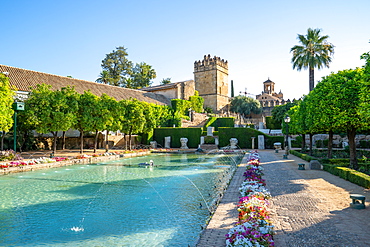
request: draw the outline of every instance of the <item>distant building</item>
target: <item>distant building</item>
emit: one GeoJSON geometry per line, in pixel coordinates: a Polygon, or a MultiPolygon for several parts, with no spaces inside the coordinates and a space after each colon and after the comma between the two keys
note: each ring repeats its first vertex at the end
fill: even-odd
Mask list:
{"type": "Polygon", "coordinates": [[[279,93],[275,93],[275,82],[272,81],[268,78],[263,84],[264,89],[260,95],[256,95],[256,100],[258,100],[263,108],[263,114],[262,112],[263,117],[270,116],[271,116],[271,112],[274,107],[280,105],[290,102],[290,100],[286,101],[283,98],[283,94],[280,89],[279,93]]]}
{"type": "Polygon", "coordinates": [[[180,99],[189,100],[189,97],[194,95],[195,91],[195,85],[193,80],[186,80],[186,81],[171,83],[166,84],[162,85],[154,86],[143,88],[140,90],[144,91],[162,95],[168,98],[169,99],[180,99]]]}
{"type": "Polygon", "coordinates": [[[163,95],[170,99],[183,99],[188,100],[189,96],[193,96],[196,90],[204,100],[204,108],[209,107],[215,112],[221,112],[229,104],[228,87],[228,62],[216,56],[213,57],[205,55],[203,60],[194,62],[194,80],[190,80],[162,85],[143,88],[141,90],[163,95]]]}

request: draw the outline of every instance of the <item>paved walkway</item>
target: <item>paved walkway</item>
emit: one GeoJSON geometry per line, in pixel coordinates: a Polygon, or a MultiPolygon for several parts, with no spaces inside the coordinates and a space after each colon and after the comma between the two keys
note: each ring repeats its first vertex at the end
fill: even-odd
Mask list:
{"type": "MultiPolygon", "coordinates": [[[[318,246],[355,247],[370,246],[370,190],[356,185],[321,170],[312,170],[308,169],[308,163],[290,154],[288,159],[283,159],[283,152],[276,153],[272,150],[268,151],[259,151],[267,185],[273,197],[270,201],[276,233],[274,238],[276,247],[314,247],[318,246]],[[361,194],[366,196],[366,209],[359,210],[350,208],[350,194],[361,194]],[[298,170],[298,163],[306,164],[306,170],[298,170]]],[[[239,196],[238,188],[243,180],[242,174],[246,168],[239,167],[226,193],[199,242],[198,247],[220,247],[225,246],[225,235],[237,219],[237,212],[236,207],[239,196]]]]}

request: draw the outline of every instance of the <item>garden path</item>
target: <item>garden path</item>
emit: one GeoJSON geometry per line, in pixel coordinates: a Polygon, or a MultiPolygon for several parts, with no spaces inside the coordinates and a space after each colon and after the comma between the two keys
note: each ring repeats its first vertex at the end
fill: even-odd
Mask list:
{"type": "MultiPolygon", "coordinates": [[[[370,246],[370,191],[324,171],[320,170],[298,170],[298,163],[304,163],[308,167],[308,162],[289,154],[288,159],[283,159],[283,152],[276,153],[272,150],[258,150],[264,170],[267,186],[273,197],[271,201],[272,218],[276,233],[274,238],[276,247],[315,247],[319,246],[338,247],[357,247],[370,246]],[[350,208],[350,194],[361,194],[366,196],[366,209],[359,210],[350,208]]],[[[225,247],[225,235],[237,220],[237,204],[239,196],[238,189],[243,180],[244,164],[237,170],[220,204],[206,229],[203,233],[197,247],[225,247]]]]}

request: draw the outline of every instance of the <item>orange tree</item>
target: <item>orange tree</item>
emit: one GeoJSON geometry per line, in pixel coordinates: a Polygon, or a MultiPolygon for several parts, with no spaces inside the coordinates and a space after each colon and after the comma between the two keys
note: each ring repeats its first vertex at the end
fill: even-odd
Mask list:
{"type": "Polygon", "coordinates": [[[352,69],[340,71],[336,73],[332,73],[321,80],[319,90],[313,93],[313,100],[316,96],[316,102],[312,100],[308,110],[318,115],[314,119],[312,128],[318,129],[335,130],[347,132],[350,154],[350,165],[353,169],[357,169],[358,167],[356,152],[355,136],[357,131],[369,128],[370,124],[369,121],[364,121],[365,114],[363,109],[369,109],[369,103],[364,102],[364,91],[368,91],[369,75],[368,77],[365,68],[358,68],[356,69],[352,69]],[[321,93],[325,95],[320,95],[321,93]]]}

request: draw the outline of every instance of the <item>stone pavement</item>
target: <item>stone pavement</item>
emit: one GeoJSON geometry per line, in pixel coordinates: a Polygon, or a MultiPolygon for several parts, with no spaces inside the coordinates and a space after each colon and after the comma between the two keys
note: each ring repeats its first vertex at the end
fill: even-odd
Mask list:
{"type": "MultiPolygon", "coordinates": [[[[283,159],[283,152],[276,153],[272,150],[263,150],[259,152],[264,171],[267,187],[272,195],[271,204],[272,218],[276,233],[274,238],[276,247],[309,247],[324,246],[349,247],[370,246],[370,190],[356,185],[338,177],[321,170],[309,170],[307,162],[291,155],[287,159],[283,159]],[[350,208],[350,194],[361,194],[366,196],[366,209],[359,210],[350,208]],[[306,163],[306,170],[298,170],[298,163],[306,163]]],[[[220,247],[225,246],[225,235],[232,226],[232,223],[237,221],[237,206],[239,195],[238,189],[243,180],[242,175],[245,169],[242,165],[237,170],[231,183],[207,228],[203,233],[197,247],[220,247]]]]}

